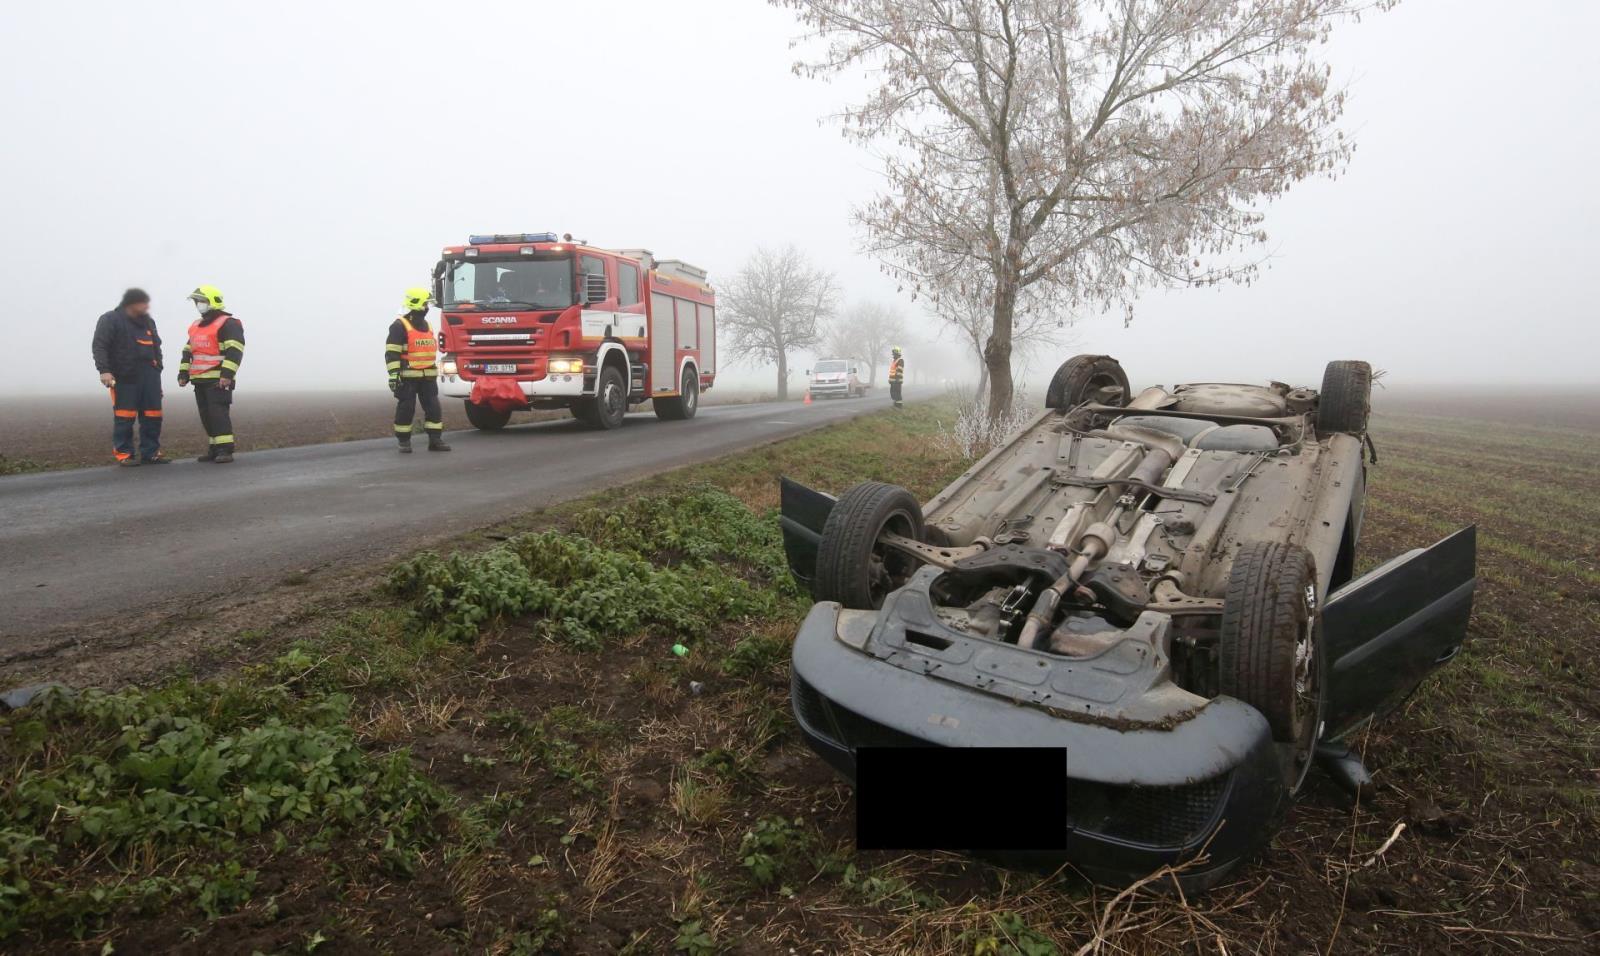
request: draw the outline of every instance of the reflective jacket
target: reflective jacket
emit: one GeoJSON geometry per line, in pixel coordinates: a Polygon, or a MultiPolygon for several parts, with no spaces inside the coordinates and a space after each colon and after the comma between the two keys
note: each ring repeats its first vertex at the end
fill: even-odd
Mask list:
{"type": "Polygon", "coordinates": [[[903,357],[891,359],[888,379],[890,383],[899,383],[903,382],[904,376],[904,361],[903,357]]]}
{"type": "Polygon", "coordinates": [[[235,378],[242,358],[244,346],[242,323],[229,313],[213,310],[199,317],[190,326],[180,365],[180,372],[186,372],[191,380],[213,381],[224,377],[235,378]]]}
{"type": "Polygon", "coordinates": [[[391,324],[385,347],[386,367],[390,375],[397,375],[403,378],[417,378],[436,377],[438,373],[437,365],[438,343],[437,333],[431,329],[423,313],[408,313],[402,315],[391,324]]]}

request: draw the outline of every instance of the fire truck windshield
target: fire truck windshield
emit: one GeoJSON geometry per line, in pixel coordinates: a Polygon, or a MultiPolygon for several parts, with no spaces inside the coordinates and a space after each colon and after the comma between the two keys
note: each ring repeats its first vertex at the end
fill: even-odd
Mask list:
{"type": "Polygon", "coordinates": [[[563,309],[574,304],[572,265],[570,257],[500,260],[465,259],[449,261],[443,280],[441,307],[448,308],[470,305],[500,308],[563,309]]]}

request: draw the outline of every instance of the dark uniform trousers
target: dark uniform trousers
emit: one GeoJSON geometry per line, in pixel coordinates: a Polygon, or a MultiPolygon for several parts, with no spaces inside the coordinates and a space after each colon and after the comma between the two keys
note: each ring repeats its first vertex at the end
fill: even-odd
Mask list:
{"type": "Polygon", "coordinates": [[[231,421],[231,409],[233,390],[220,388],[213,382],[202,380],[192,380],[198,413],[203,427],[209,438],[209,450],[212,455],[232,454],[234,447],[234,436],[231,421]]]}
{"type": "Polygon", "coordinates": [[[137,455],[144,460],[151,460],[159,456],[162,421],[162,390],[160,369],[153,366],[139,369],[131,374],[118,377],[116,384],[111,390],[114,412],[114,453],[117,460],[127,460],[135,455],[134,430],[137,422],[139,433],[137,455]]]}
{"type": "Polygon", "coordinates": [[[432,438],[442,433],[443,425],[437,377],[400,378],[395,391],[397,401],[394,423],[397,436],[404,442],[409,442],[417,405],[420,401],[424,416],[424,428],[432,438]]]}

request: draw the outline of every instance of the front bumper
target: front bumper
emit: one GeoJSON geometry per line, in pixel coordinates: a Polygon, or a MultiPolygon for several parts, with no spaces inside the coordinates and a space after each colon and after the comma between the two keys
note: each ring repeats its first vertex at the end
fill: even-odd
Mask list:
{"type": "MultiPolygon", "coordinates": [[[[585,376],[580,374],[548,375],[536,381],[521,380],[517,383],[525,396],[530,400],[545,398],[569,398],[582,397],[585,393],[585,376]]],[[[459,375],[440,375],[440,391],[442,396],[465,399],[470,397],[475,379],[467,379],[459,375]]]]}
{"type": "Polygon", "coordinates": [[[824,397],[837,395],[844,396],[850,394],[851,388],[848,382],[830,382],[824,383],[814,382],[809,386],[814,397],[824,397]]]}
{"type": "Polygon", "coordinates": [[[819,602],[807,617],[794,644],[791,695],[795,717],[809,745],[847,779],[854,780],[856,746],[1038,746],[1067,748],[1070,833],[1064,860],[1054,852],[1005,854],[1002,861],[1046,865],[1068,862],[1094,880],[1125,884],[1160,867],[1192,861],[1203,851],[1207,859],[1184,870],[1183,884],[1199,889],[1214,883],[1269,838],[1286,804],[1267,723],[1256,710],[1231,698],[1217,698],[1173,727],[1138,729],[1086,723],[886,663],[841,642],[835,635],[838,605],[819,602]]]}

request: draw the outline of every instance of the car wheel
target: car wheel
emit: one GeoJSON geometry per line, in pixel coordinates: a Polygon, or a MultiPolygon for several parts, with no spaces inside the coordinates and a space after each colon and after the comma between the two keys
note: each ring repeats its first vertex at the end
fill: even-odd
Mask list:
{"type": "Polygon", "coordinates": [[[613,366],[604,366],[597,377],[595,397],[582,406],[573,408],[575,417],[590,427],[605,430],[619,428],[623,423],[626,412],[626,388],[622,373],[613,366]]]}
{"type": "Polygon", "coordinates": [[[654,399],[651,403],[658,418],[664,420],[685,420],[692,419],[697,411],[699,385],[697,372],[691,367],[686,367],[680,385],[680,396],[654,399]]]}
{"type": "Polygon", "coordinates": [[[479,430],[490,431],[496,431],[504,428],[509,422],[511,415],[511,410],[497,410],[489,406],[468,401],[464,402],[466,416],[470,424],[479,430]]]}
{"type": "Polygon", "coordinates": [[[1370,411],[1372,372],[1369,362],[1354,360],[1338,360],[1327,363],[1319,396],[1316,423],[1318,434],[1342,433],[1360,435],[1366,432],[1370,411]]]}
{"type": "Polygon", "coordinates": [[[903,553],[879,546],[878,537],[887,531],[920,541],[924,533],[922,508],[913,495],[902,487],[876,482],[864,482],[852,488],[838,499],[825,522],[818,549],[812,595],[818,601],[835,601],[848,608],[867,610],[879,608],[888,594],[906,583],[919,564],[903,553]]]}
{"type": "Polygon", "coordinates": [[[1292,794],[1298,790],[1310,765],[1322,723],[1325,678],[1320,606],[1316,594],[1316,575],[1311,553],[1302,547],[1275,542],[1247,542],[1235,555],[1227,584],[1219,640],[1219,691],[1254,706],[1267,720],[1278,755],[1285,789],[1292,794]]]}
{"type": "Polygon", "coordinates": [[[1046,407],[1054,409],[1068,409],[1088,401],[1098,401],[1106,405],[1125,406],[1130,398],[1129,381],[1119,362],[1109,355],[1077,355],[1062,363],[1053,376],[1046,393],[1046,407]]]}

